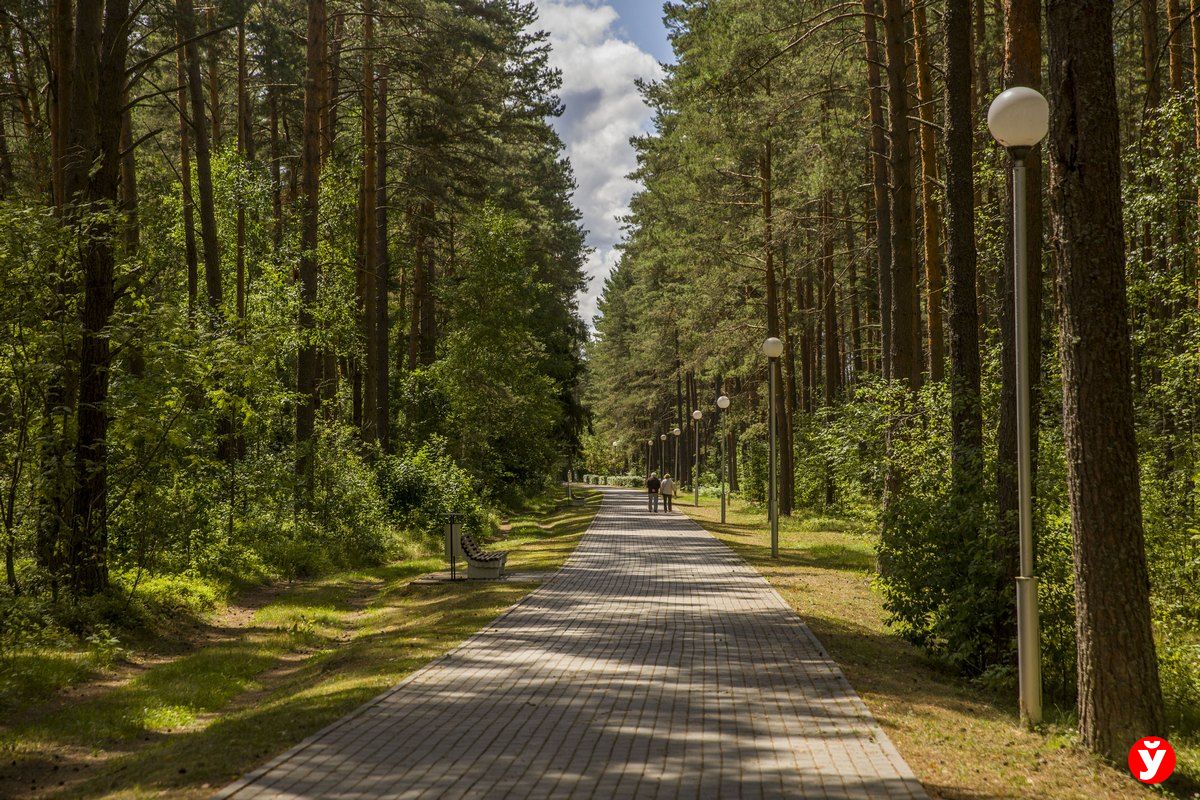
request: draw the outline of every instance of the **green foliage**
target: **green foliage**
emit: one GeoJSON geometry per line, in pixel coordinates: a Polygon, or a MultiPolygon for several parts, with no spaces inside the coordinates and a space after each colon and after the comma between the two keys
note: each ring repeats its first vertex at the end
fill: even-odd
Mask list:
{"type": "Polygon", "coordinates": [[[427,543],[441,537],[448,513],[461,515],[467,531],[480,532],[486,519],[470,475],[446,454],[446,440],[436,437],[413,452],[403,456],[384,456],[378,464],[378,482],[389,516],[400,526],[424,538],[427,543]]]}
{"type": "Polygon", "coordinates": [[[606,482],[608,486],[640,489],[644,488],[646,477],[639,475],[610,475],[606,477],[606,482]]]}
{"type": "Polygon", "coordinates": [[[884,604],[899,631],[965,672],[978,674],[991,665],[1006,659],[996,652],[998,633],[1004,629],[1006,605],[999,595],[1011,591],[1002,578],[1001,549],[982,513],[984,504],[963,508],[951,488],[950,463],[949,393],[944,385],[929,385],[911,402],[903,390],[891,392],[882,404],[894,420],[891,436],[890,459],[898,477],[898,490],[888,499],[878,549],[880,576],[877,581],[884,594],[884,604]]]}
{"type": "Polygon", "coordinates": [[[1199,229],[1195,205],[1200,186],[1200,152],[1194,147],[1192,109],[1181,95],[1171,94],[1156,112],[1147,115],[1141,142],[1155,142],[1151,148],[1132,141],[1125,156],[1132,175],[1124,184],[1127,230],[1139,232],[1140,245],[1128,248],[1127,273],[1134,355],[1135,410],[1141,465],[1142,507],[1162,684],[1171,723],[1185,730],[1200,730],[1200,563],[1200,441],[1197,435],[1200,418],[1200,286],[1196,283],[1199,229]]]}
{"type": "Polygon", "coordinates": [[[559,430],[565,411],[559,399],[563,387],[556,383],[550,363],[553,357],[538,334],[538,311],[551,287],[536,280],[536,270],[525,243],[529,227],[513,215],[487,204],[465,223],[463,248],[453,282],[442,290],[445,302],[455,310],[441,343],[438,360],[433,366],[406,374],[401,385],[403,438],[416,442],[436,436],[483,490],[496,498],[512,488],[531,490],[539,487],[558,459],[559,430]]]}
{"type": "Polygon", "coordinates": [[[744,444],[739,462],[741,487],[746,498],[752,502],[761,503],[767,501],[767,485],[769,469],[769,451],[767,446],[760,437],[754,437],[744,444]]]}

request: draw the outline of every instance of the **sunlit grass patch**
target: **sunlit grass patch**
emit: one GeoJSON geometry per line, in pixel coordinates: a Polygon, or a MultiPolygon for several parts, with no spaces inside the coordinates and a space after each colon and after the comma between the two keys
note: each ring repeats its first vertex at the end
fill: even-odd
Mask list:
{"type": "Polygon", "coordinates": [[[25,705],[38,702],[50,696],[60,688],[77,682],[92,674],[106,662],[94,652],[81,649],[62,650],[44,646],[38,646],[25,649],[6,658],[0,672],[0,716],[7,717],[17,712],[25,705]]]}
{"type": "MultiPolygon", "coordinates": [[[[0,733],[0,796],[20,777],[23,791],[31,790],[26,777],[35,776],[37,791],[65,798],[202,797],[375,696],[474,633],[535,588],[533,584],[497,582],[413,585],[412,578],[446,568],[442,559],[426,557],[345,573],[285,589],[223,640],[149,668],[123,685],[0,733]]],[[[552,498],[539,501],[515,517],[502,546],[510,551],[509,568],[524,570],[554,569],[568,557],[599,507],[599,494],[592,493],[581,507],[552,498]]]]}

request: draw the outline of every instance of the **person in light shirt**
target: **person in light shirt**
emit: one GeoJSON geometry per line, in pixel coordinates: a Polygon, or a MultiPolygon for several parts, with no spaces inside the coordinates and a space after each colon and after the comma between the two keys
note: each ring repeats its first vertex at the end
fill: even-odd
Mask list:
{"type": "Polygon", "coordinates": [[[669,473],[665,473],[660,485],[660,491],[663,497],[664,511],[669,513],[672,509],[672,502],[675,491],[675,484],[669,473]]]}

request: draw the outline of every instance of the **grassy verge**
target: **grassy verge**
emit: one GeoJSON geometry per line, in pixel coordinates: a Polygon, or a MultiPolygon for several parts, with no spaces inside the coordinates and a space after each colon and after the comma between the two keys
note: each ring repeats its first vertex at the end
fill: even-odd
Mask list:
{"type": "MultiPolygon", "coordinates": [[[[477,631],[536,587],[532,582],[412,585],[415,576],[445,568],[440,559],[417,559],[370,570],[342,574],[282,591],[232,630],[214,632],[213,642],[141,670],[134,678],[109,688],[87,692],[79,702],[62,702],[52,711],[0,730],[0,796],[22,795],[79,798],[203,797],[384,690],[477,631]]],[[[587,493],[584,505],[573,505],[547,498],[511,521],[502,547],[509,550],[511,571],[553,570],[569,556],[597,510],[600,495],[587,493]]]]}
{"type": "MultiPolygon", "coordinates": [[[[699,510],[686,503],[678,506],[757,568],[810,625],[933,797],[972,800],[983,798],[1065,798],[1089,800],[1151,796],[1160,792],[1142,787],[1123,771],[1108,766],[1076,746],[1070,712],[1059,712],[1038,732],[1027,732],[1019,726],[1012,691],[997,692],[966,682],[887,630],[881,600],[871,587],[874,560],[872,537],[855,532],[839,520],[801,514],[781,521],[779,560],[770,559],[768,526],[763,513],[735,500],[722,525],[716,499],[702,498],[699,510]]],[[[1185,781],[1194,775],[1200,749],[1179,746],[1182,780],[1172,781],[1179,796],[1200,797],[1185,781]]]]}

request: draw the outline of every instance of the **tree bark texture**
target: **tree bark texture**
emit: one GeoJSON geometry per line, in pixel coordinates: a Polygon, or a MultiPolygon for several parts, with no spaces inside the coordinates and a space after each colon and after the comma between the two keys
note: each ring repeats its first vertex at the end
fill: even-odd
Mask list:
{"type": "Polygon", "coordinates": [[[1151,622],[1148,578],[1144,547],[1131,383],[1131,363],[1125,276],[1125,234],[1122,217],[1120,146],[1113,52],[1112,3],[1106,0],[1048,0],[1047,13],[1052,110],[1049,146],[1051,207],[1057,259],[1064,426],[1074,547],[1080,733],[1091,750],[1123,763],[1131,742],[1163,727],[1163,709],[1151,622]]]}
{"type": "Polygon", "coordinates": [[[891,195],[891,244],[892,334],[891,349],[892,377],[903,382],[914,392],[920,386],[920,369],[913,344],[916,338],[917,326],[914,311],[917,302],[914,281],[914,213],[906,51],[905,43],[907,38],[903,0],[883,0],[888,80],[891,195]]]}
{"type": "Polygon", "coordinates": [[[892,378],[891,359],[892,325],[891,236],[891,200],[889,192],[888,131],[884,108],[884,89],[880,70],[883,61],[876,30],[876,17],[880,15],[880,0],[864,0],[864,16],[869,105],[872,190],[874,195],[874,220],[881,332],[881,368],[884,379],[892,378]]]}
{"type": "Polygon", "coordinates": [[[922,177],[922,214],[926,293],[926,301],[928,373],[930,380],[940,382],[944,376],[945,351],[943,325],[943,270],[941,209],[937,199],[939,188],[938,149],[933,121],[934,117],[934,98],[930,48],[925,6],[925,0],[915,0],[913,9],[914,21],[914,44],[919,120],[919,143],[922,177]]]}
{"type": "Polygon", "coordinates": [[[316,325],[314,311],[317,295],[319,266],[317,256],[318,235],[319,179],[321,164],[321,120],[325,103],[326,59],[326,17],[324,0],[308,0],[305,93],[304,105],[301,204],[301,252],[299,262],[300,300],[298,327],[301,340],[297,361],[296,385],[298,396],[295,413],[296,471],[303,504],[311,499],[313,486],[312,451],[316,409],[319,402],[319,357],[314,337],[316,325]]]}
{"type": "Polygon", "coordinates": [[[945,0],[946,73],[945,102],[947,242],[949,329],[949,386],[951,395],[952,489],[955,499],[963,506],[963,517],[972,525],[980,504],[979,489],[982,483],[982,419],[980,395],[981,372],[976,287],[976,249],[974,223],[972,68],[970,7],[960,0],[945,0]]]}

